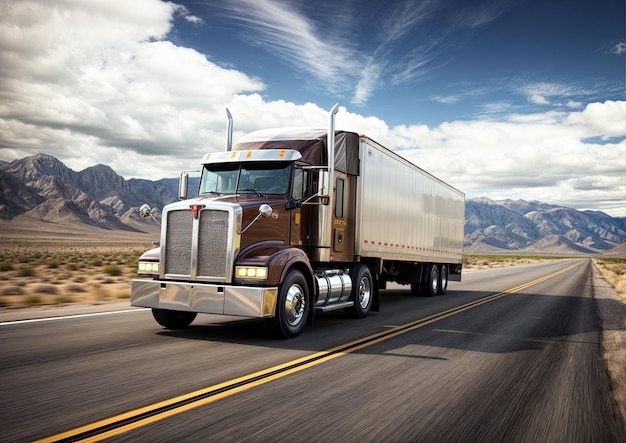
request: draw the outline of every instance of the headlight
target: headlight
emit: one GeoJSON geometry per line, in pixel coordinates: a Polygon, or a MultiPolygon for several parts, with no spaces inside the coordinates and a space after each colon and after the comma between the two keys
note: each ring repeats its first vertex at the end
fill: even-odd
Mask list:
{"type": "Polygon", "coordinates": [[[138,265],[138,273],[143,274],[159,274],[160,267],[158,262],[140,261],[138,265]]]}
{"type": "Polygon", "coordinates": [[[235,274],[237,278],[244,278],[263,279],[267,279],[268,275],[268,267],[240,266],[235,267],[235,274]]]}

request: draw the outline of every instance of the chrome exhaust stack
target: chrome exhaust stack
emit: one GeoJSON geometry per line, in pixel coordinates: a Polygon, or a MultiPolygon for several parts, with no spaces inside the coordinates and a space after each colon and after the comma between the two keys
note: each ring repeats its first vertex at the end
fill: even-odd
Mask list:
{"type": "Polygon", "coordinates": [[[333,189],[333,183],[335,156],[335,116],[338,111],[339,105],[337,102],[329,112],[329,123],[327,135],[327,170],[322,172],[322,176],[320,182],[322,188],[319,193],[322,198],[323,203],[319,212],[320,219],[319,230],[319,245],[322,247],[318,249],[319,257],[315,257],[321,261],[330,261],[330,254],[332,243],[332,217],[335,199],[333,189]]]}
{"type": "Polygon", "coordinates": [[[228,119],[227,133],[226,150],[227,152],[232,150],[232,143],[233,123],[233,119],[231,114],[228,108],[226,108],[226,112],[228,119]]]}
{"type": "Polygon", "coordinates": [[[331,183],[334,172],[335,152],[335,116],[338,111],[339,105],[337,102],[330,111],[329,114],[329,123],[327,136],[328,164],[328,181],[326,189],[330,196],[332,195],[331,188],[332,183],[331,183]]]}

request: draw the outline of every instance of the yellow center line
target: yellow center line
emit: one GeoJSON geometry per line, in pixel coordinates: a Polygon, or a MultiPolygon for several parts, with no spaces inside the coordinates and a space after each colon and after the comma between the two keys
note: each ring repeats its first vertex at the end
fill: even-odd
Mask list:
{"type": "Polygon", "coordinates": [[[430,324],[527,288],[569,271],[584,262],[580,261],[564,269],[499,293],[488,296],[393,328],[344,344],[250,374],[166,400],[143,407],[58,434],[38,441],[43,442],[74,441],[94,442],[122,434],[172,416],[219,400],[328,361],[430,324]]]}

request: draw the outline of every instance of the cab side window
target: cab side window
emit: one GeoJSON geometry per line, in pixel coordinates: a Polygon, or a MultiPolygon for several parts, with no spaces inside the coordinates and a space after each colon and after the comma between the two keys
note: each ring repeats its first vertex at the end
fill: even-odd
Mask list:
{"type": "Polygon", "coordinates": [[[296,167],[294,175],[294,183],[292,196],[294,200],[302,200],[310,196],[310,189],[308,185],[309,181],[309,175],[310,171],[297,168],[296,167]]]}
{"type": "Polygon", "coordinates": [[[337,178],[336,185],[336,199],[335,214],[336,218],[340,219],[344,219],[344,179],[341,178],[337,178]]]}

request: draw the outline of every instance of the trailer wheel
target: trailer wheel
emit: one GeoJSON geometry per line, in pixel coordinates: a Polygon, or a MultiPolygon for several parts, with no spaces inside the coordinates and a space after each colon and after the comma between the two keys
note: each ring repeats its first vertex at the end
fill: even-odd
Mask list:
{"type": "Polygon", "coordinates": [[[369,268],[365,265],[361,264],[351,268],[350,275],[352,282],[352,291],[350,299],[354,301],[354,306],[347,308],[344,310],[347,315],[352,318],[363,318],[367,316],[371,308],[373,300],[373,287],[374,289],[373,279],[369,268]]]}
{"type": "Polygon", "coordinates": [[[183,329],[190,325],[197,315],[195,312],[177,311],[153,308],[152,311],[153,316],[157,322],[162,326],[169,329],[183,329]]]}
{"type": "Polygon", "coordinates": [[[427,296],[435,296],[439,291],[439,269],[437,265],[429,264],[427,267],[426,279],[422,282],[421,293],[427,296]]]}
{"type": "Polygon", "coordinates": [[[284,281],[279,287],[279,292],[278,296],[275,316],[271,318],[265,319],[271,334],[279,338],[293,338],[299,335],[306,323],[307,318],[310,305],[308,285],[304,276],[300,271],[294,269],[289,271],[284,281]]]}
{"type": "Polygon", "coordinates": [[[443,264],[445,265],[441,265],[439,272],[439,283],[438,294],[441,295],[445,294],[447,290],[448,278],[448,269],[447,265],[443,264]]]}

